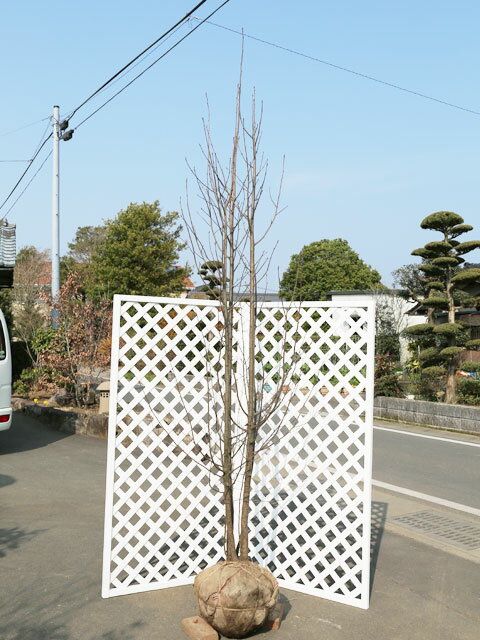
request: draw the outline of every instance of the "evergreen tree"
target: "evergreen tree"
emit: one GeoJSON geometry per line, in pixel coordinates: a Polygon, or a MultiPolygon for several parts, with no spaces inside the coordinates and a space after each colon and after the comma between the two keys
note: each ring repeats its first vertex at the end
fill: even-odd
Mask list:
{"type": "Polygon", "coordinates": [[[205,294],[208,299],[219,300],[222,294],[222,281],[223,265],[221,261],[215,260],[205,261],[201,266],[198,273],[202,278],[205,283],[200,289],[205,294]]]}
{"type": "Polygon", "coordinates": [[[344,239],[323,239],[302,247],[300,253],[292,256],[288,267],[282,277],[280,285],[280,297],[289,300],[324,300],[328,290],[344,290],[377,289],[382,287],[380,273],[366,264],[344,239]]]}
{"type": "Polygon", "coordinates": [[[462,256],[480,247],[480,241],[457,241],[458,237],[472,230],[472,226],[465,224],[463,218],[456,213],[445,211],[440,211],[427,216],[420,225],[423,229],[438,231],[441,235],[441,240],[429,242],[423,247],[414,250],[411,254],[422,258],[422,263],[419,268],[423,273],[427,293],[421,303],[430,311],[428,324],[413,325],[404,331],[414,339],[419,349],[419,359],[423,374],[427,376],[446,376],[445,403],[455,403],[457,396],[455,375],[458,356],[466,349],[480,349],[480,340],[469,340],[464,325],[457,321],[456,312],[463,307],[480,307],[480,297],[469,297],[466,291],[472,283],[480,282],[480,269],[476,268],[461,269],[460,265],[466,261],[462,256]],[[441,324],[435,324],[434,314],[438,311],[446,311],[448,322],[441,324]]]}
{"type": "Polygon", "coordinates": [[[180,293],[184,288],[184,279],[188,274],[188,270],[177,267],[179,253],[184,247],[180,240],[181,227],[178,223],[179,214],[175,212],[162,213],[158,201],[151,204],[147,203],[138,204],[132,203],[124,210],[120,211],[116,218],[106,222],[105,237],[91,257],[93,285],[92,292],[94,296],[121,294],[161,296],[168,296],[180,293]]]}

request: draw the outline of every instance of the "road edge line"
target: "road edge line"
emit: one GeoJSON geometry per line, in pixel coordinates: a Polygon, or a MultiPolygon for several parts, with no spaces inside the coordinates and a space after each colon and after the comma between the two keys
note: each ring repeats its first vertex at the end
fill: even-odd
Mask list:
{"type": "Polygon", "coordinates": [[[377,488],[384,489],[419,499],[425,501],[466,513],[480,517],[480,509],[472,507],[419,492],[414,491],[406,488],[379,481],[372,479],[372,485],[377,488]]]}

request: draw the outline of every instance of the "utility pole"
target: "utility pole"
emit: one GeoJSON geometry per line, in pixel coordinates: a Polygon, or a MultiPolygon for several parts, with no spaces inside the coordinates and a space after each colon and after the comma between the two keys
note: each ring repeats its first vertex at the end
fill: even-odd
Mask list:
{"type": "Polygon", "coordinates": [[[52,190],[52,236],[51,259],[52,272],[51,283],[51,295],[54,300],[58,297],[60,286],[60,211],[59,200],[60,178],[59,145],[60,140],[67,141],[71,139],[75,129],[66,130],[69,124],[68,120],[60,121],[60,115],[59,106],[53,106],[53,151],[52,155],[53,159],[52,190]]]}
{"type": "Polygon", "coordinates": [[[52,274],[51,285],[51,294],[54,301],[58,296],[60,285],[60,267],[59,244],[60,237],[59,220],[59,175],[60,171],[59,160],[60,120],[59,106],[53,106],[53,154],[52,197],[52,236],[51,259],[52,274]]]}

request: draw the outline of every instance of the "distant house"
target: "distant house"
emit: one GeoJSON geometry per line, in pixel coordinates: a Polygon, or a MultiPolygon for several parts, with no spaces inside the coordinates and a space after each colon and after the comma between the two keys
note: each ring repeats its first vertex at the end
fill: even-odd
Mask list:
{"type": "Polygon", "coordinates": [[[0,288],[11,288],[13,285],[13,278],[16,255],[16,224],[10,224],[5,220],[2,221],[0,221],[0,288]]]}
{"type": "Polygon", "coordinates": [[[398,289],[378,289],[376,290],[335,290],[327,292],[327,300],[339,302],[343,303],[348,306],[352,306],[368,301],[374,302],[377,309],[380,307],[388,308],[392,316],[395,326],[396,331],[400,334],[400,357],[401,363],[406,362],[409,357],[408,346],[408,340],[401,335],[402,331],[409,326],[427,321],[426,313],[418,313],[414,318],[410,314],[411,310],[418,305],[406,299],[404,290],[398,289]]]}
{"type": "MultiPolygon", "coordinates": [[[[257,297],[257,302],[277,302],[281,301],[278,293],[258,292],[257,297]]],[[[193,288],[186,297],[190,298],[203,299],[207,299],[207,296],[203,290],[204,285],[200,285],[193,288]]],[[[234,292],[234,300],[240,302],[248,299],[248,292],[234,292]]]]}
{"type": "Polygon", "coordinates": [[[188,276],[183,279],[184,288],[179,297],[183,298],[187,298],[190,297],[190,293],[195,289],[195,287],[190,278],[188,276]]]}

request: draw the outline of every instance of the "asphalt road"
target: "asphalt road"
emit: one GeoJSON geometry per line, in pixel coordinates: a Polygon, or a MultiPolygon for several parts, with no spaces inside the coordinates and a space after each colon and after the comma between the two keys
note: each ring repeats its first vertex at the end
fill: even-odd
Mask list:
{"type": "MultiPolygon", "coordinates": [[[[30,418],[16,414],[12,429],[0,434],[0,620],[0,639],[8,640],[186,640],[179,624],[182,618],[197,613],[191,587],[181,587],[106,599],[101,598],[101,572],[106,442],[98,439],[61,434],[30,418]]],[[[271,638],[275,640],[406,640],[477,640],[480,621],[478,602],[478,564],[385,530],[384,519],[389,507],[386,499],[373,502],[373,546],[372,565],[374,576],[370,610],[366,611],[282,589],[288,601],[286,618],[279,631],[257,634],[254,638],[271,638]]]]}
{"type": "MultiPolygon", "coordinates": [[[[455,443],[448,441],[457,437],[454,433],[432,431],[428,433],[419,429],[414,432],[430,437],[419,437],[394,431],[374,428],[373,477],[377,480],[475,508],[480,508],[480,446],[470,446],[460,439],[455,443]]],[[[480,438],[470,440],[480,445],[480,438]]]]}

